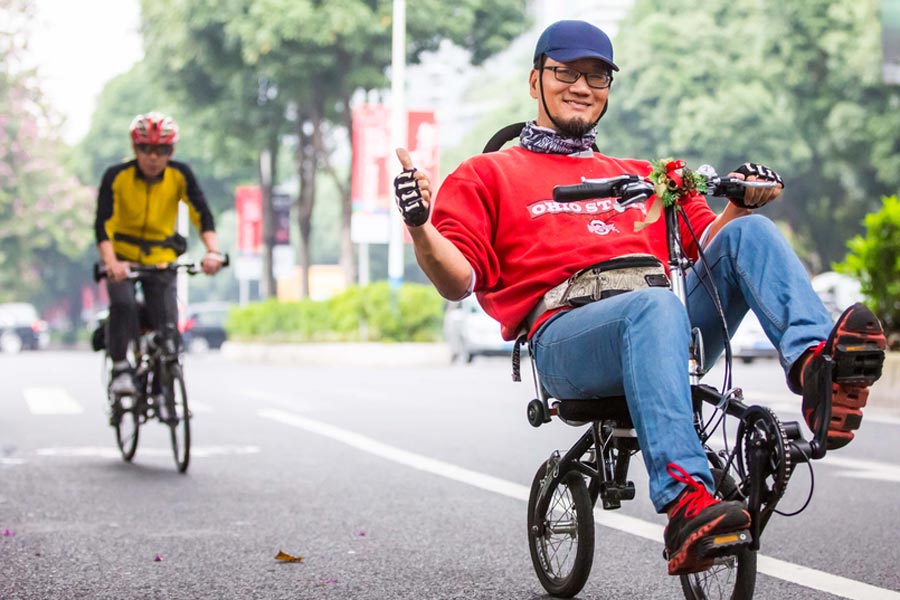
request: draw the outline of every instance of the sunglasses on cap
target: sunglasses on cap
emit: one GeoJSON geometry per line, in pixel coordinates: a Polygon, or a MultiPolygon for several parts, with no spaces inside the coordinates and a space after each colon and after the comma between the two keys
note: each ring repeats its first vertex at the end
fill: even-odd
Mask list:
{"type": "Polygon", "coordinates": [[[155,153],[159,156],[170,156],[173,152],[174,146],[170,144],[136,144],[135,146],[138,152],[145,154],[155,153]]]}

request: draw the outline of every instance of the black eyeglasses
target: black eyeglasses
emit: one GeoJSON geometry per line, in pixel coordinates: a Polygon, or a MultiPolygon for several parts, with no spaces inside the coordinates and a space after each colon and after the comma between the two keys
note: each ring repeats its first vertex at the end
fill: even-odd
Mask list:
{"type": "Polygon", "coordinates": [[[174,146],[170,144],[136,144],[135,146],[138,151],[143,154],[149,154],[154,153],[160,156],[170,156],[173,152],[174,146]]]}
{"type": "Polygon", "coordinates": [[[612,75],[608,72],[600,72],[586,73],[564,66],[544,66],[543,69],[552,71],[556,79],[561,82],[569,84],[575,84],[581,76],[585,76],[586,82],[588,86],[594,89],[604,89],[609,87],[613,79],[612,75]]]}

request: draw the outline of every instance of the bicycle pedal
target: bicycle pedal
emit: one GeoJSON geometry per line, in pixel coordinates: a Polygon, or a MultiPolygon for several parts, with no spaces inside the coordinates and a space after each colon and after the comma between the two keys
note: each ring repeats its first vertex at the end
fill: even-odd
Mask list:
{"type": "Polygon", "coordinates": [[[752,536],[749,530],[741,530],[707,537],[701,540],[697,546],[697,552],[699,556],[706,558],[713,558],[735,554],[739,550],[751,544],[752,540],[752,536]]]}
{"type": "Polygon", "coordinates": [[[884,350],[872,343],[865,343],[857,345],[838,345],[835,349],[833,358],[834,362],[833,381],[839,383],[855,383],[868,386],[872,384],[881,377],[885,356],[884,350]]]}
{"type": "Polygon", "coordinates": [[[600,484],[600,497],[602,501],[603,508],[606,510],[612,510],[620,508],[622,501],[633,500],[635,496],[635,487],[633,482],[629,481],[624,484],[620,484],[609,482],[604,482],[600,484]]]}

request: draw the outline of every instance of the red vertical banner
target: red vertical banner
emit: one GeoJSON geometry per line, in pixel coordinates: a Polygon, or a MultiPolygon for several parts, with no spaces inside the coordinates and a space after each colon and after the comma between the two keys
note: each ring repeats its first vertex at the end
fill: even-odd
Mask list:
{"type": "Polygon", "coordinates": [[[355,243],[387,243],[389,238],[389,210],[391,210],[391,200],[388,179],[389,159],[393,151],[390,145],[390,109],[384,105],[366,105],[357,106],[352,112],[352,168],[351,191],[352,206],[351,237],[355,243]]]}
{"type": "Polygon", "coordinates": [[[439,165],[439,143],[438,128],[435,113],[431,111],[409,111],[408,116],[408,136],[407,147],[415,167],[427,173],[433,185],[433,189],[437,189],[440,180],[439,165]]]}
{"type": "MultiPolygon", "coordinates": [[[[437,190],[440,182],[439,163],[439,145],[438,130],[435,113],[431,111],[410,111],[408,114],[407,147],[414,165],[418,169],[428,174],[432,185],[432,190],[437,190]]],[[[403,227],[403,238],[406,243],[411,243],[412,239],[407,229],[403,227]]]]}
{"type": "MultiPolygon", "coordinates": [[[[355,243],[388,243],[390,232],[390,211],[394,209],[390,181],[392,177],[391,171],[399,168],[390,145],[390,108],[382,105],[360,105],[353,110],[352,121],[352,170],[351,193],[353,211],[351,225],[351,237],[355,243]]],[[[408,116],[408,129],[407,148],[416,167],[428,173],[435,187],[439,182],[439,143],[436,117],[434,111],[409,111],[408,116]]]]}
{"type": "Polygon", "coordinates": [[[237,244],[239,253],[260,253],[262,242],[262,193],[259,186],[236,186],[235,195],[237,219],[237,244]]]}

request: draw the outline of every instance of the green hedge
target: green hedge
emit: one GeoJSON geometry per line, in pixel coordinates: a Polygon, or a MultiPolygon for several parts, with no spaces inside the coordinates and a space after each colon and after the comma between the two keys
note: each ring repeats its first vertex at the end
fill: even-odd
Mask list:
{"type": "Polygon", "coordinates": [[[325,301],[304,300],[293,302],[263,301],[232,309],[225,325],[230,339],[249,341],[288,342],[366,341],[415,342],[439,341],[440,337],[444,306],[443,301],[431,285],[403,284],[393,295],[387,282],[379,282],[364,287],[354,286],[325,301]]]}

